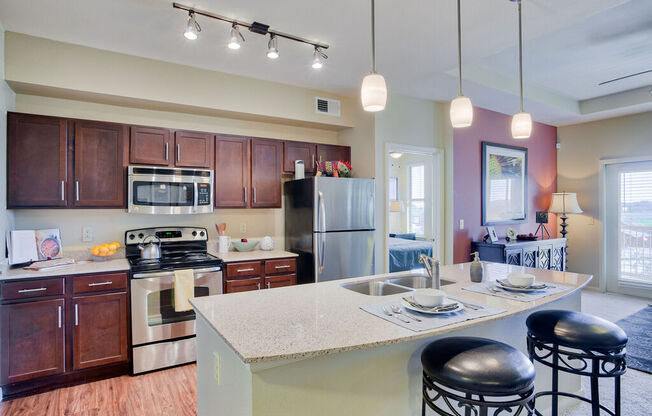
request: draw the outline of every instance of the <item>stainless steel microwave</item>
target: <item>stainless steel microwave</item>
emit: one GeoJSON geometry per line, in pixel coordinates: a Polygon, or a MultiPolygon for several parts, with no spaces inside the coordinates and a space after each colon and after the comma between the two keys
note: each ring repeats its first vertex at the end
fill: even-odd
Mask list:
{"type": "Polygon", "coordinates": [[[137,166],[128,166],[128,212],[143,214],[200,214],[213,212],[214,192],[214,174],[213,170],[186,169],[137,166]]]}

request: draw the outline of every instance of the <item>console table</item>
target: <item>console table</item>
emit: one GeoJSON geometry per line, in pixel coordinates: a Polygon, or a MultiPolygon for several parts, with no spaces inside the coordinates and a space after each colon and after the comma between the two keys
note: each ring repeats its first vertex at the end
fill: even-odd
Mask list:
{"type": "Polygon", "coordinates": [[[558,238],[545,240],[525,241],[518,240],[511,242],[501,239],[494,243],[488,242],[471,242],[471,248],[472,252],[478,251],[481,260],[544,269],[563,271],[566,269],[566,238],[558,238]]]}

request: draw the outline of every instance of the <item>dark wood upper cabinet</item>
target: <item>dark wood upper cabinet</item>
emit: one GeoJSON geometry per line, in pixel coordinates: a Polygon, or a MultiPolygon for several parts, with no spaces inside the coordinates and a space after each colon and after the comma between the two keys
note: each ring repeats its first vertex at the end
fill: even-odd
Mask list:
{"type": "Polygon", "coordinates": [[[63,373],[65,369],[64,344],[64,299],[55,299],[4,305],[0,306],[1,330],[0,336],[1,348],[1,384],[13,383],[26,380],[63,373]]]}
{"type": "Polygon", "coordinates": [[[346,146],[331,145],[323,144],[317,144],[317,159],[319,162],[328,161],[350,161],[351,155],[351,151],[350,147],[346,146]]]}
{"type": "Polygon", "coordinates": [[[215,206],[219,208],[244,208],[249,206],[250,195],[249,182],[249,140],[243,137],[235,136],[217,135],[215,142],[215,206]]]}
{"type": "Polygon", "coordinates": [[[282,142],[276,140],[255,138],[251,140],[251,179],[252,193],[251,208],[280,208],[282,204],[281,199],[282,192],[281,188],[282,162],[281,158],[282,150],[282,142]]]}
{"type": "Polygon", "coordinates": [[[125,193],[126,171],[123,160],[124,142],[127,132],[127,127],[123,125],[90,121],[75,121],[75,139],[74,152],[75,156],[74,179],[74,207],[92,207],[115,208],[125,207],[125,193]]]}
{"type": "Polygon", "coordinates": [[[211,168],[213,159],[212,144],[213,138],[211,134],[198,132],[180,131],[175,131],[175,166],[179,167],[202,168],[211,168]]]}
{"type": "Polygon", "coordinates": [[[8,113],[7,161],[7,208],[36,207],[66,207],[68,199],[66,190],[67,174],[67,127],[66,120],[62,118],[13,113],[8,113]]]}
{"type": "Polygon", "coordinates": [[[306,173],[315,173],[315,165],[316,145],[313,143],[286,141],[283,145],[284,150],[283,155],[283,173],[295,173],[295,160],[303,160],[306,173]]]}
{"type": "Polygon", "coordinates": [[[163,128],[135,126],[131,126],[130,131],[130,164],[137,164],[154,165],[167,166],[171,165],[171,159],[172,149],[170,149],[170,130],[163,128]]]}
{"type": "Polygon", "coordinates": [[[127,312],[127,296],[125,292],[108,294],[73,297],[73,312],[74,316],[73,331],[73,368],[74,370],[125,361],[128,359],[127,346],[128,327],[127,312]]]}

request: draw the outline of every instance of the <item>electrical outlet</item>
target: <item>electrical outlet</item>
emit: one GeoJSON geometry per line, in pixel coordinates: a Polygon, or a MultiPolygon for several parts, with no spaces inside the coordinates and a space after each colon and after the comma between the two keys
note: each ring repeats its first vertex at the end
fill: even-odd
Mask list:
{"type": "Polygon", "coordinates": [[[88,226],[84,226],[83,228],[82,226],[82,241],[86,242],[90,242],[93,241],[93,232],[92,227],[88,226]]]}
{"type": "Polygon", "coordinates": [[[464,219],[460,219],[459,222],[459,230],[464,230],[464,219]]]}
{"type": "Polygon", "coordinates": [[[214,377],[217,382],[218,386],[221,385],[221,362],[219,354],[216,352],[213,353],[214,363],[214,377]]]}
{"type": "Polygon", "coordinates": [[[561,149],[562,146],[560,142],[557,142],[556,145],[556,149],[561,149]]]}
{"type": "Polygon", "coordinates": [[[244,234],[245,233],[247,232],[247,227],[246,223],[241,223],[240,226],[240,233],[244,234]]]}

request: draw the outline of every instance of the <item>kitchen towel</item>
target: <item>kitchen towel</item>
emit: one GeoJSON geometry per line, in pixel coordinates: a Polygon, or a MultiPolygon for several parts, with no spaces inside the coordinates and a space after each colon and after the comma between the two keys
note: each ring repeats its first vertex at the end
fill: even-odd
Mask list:
{"type": "Polygon", "coordinates": [[[185,269],[183,270],[175,270],[174,275],[175,275],[174,288],[174,310],[177,312],[187,311],[193,308],[187,300],[194,297],[194,273],[192,269],[185,269]]]}
{"type": "Polygon", "coordinates": [[[510,291],[503,289],[494,282],[489,281],[462,288],[465,290],[518,301],[527,302],[535,301],[546,297],[564,292],[572,289],[572,287],[558,284],[552,284],[548,283],[548,287],[544,290],[540,291],[526,293],[520,292],[510,291]]]}
{"type": "Polygon", "coordinates": [[[506,310],[473,303],[458,298],[448,297],[448,299],[464,303],[465,308],[461,311],[447,314],[431,315],[410,311],[403,307],[400,300],[386,303],[364,306],[361,309],[371,314],[415,332],[420,332],[430,330],[465,321],[498,314],[506,312],[506,310]],[[387,315],[383,310],[383,307],[390,311],[392,305],[401,307],[403,319],[407,318],[408,322],[404,322],[399,318],[387,315]],[[415,320],[413,317],[417,317],[421,322],[415,320]]]}

